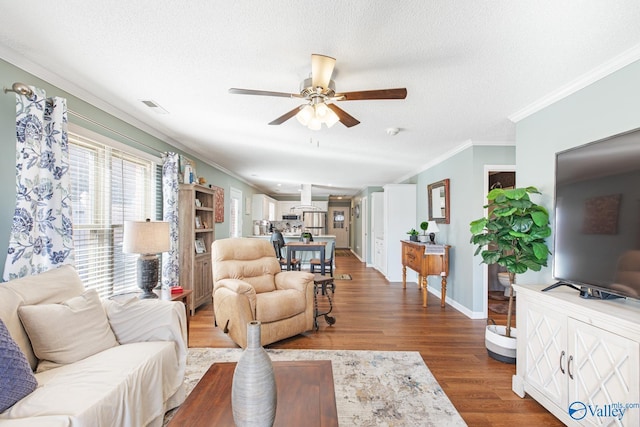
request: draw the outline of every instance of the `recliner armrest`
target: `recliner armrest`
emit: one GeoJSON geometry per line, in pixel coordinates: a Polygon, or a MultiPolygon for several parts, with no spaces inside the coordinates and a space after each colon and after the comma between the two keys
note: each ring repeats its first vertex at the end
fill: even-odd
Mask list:
{"type": "Polygon", "coordinates": [[[245,294],[256,293],[254,288],[248,283],[240,279],[233,279],[229,278],[227,279],[222,279],[216,282],[215,289],[223,287],[232,291],[239,294],[245,294]]]}
{"type": "Polygon", "coordinates": [[[309,284],[309,283],[313,284],[314,275],[310,273],[297,271],[283,271],[275,275],[275,281],[276,289],[291,289],[298,290],[304,293],[306,288],[309,284]]]}

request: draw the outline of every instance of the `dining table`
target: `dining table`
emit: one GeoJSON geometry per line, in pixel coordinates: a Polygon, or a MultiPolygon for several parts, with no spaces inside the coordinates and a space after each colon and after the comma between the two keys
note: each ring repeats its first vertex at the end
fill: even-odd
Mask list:
{"type": "MultiPolygon", "coordinates": [[[[303,251],[320,252],[320,259],[323,260],[325,259],[325,252],[326,242],[287,242],[285,246],[287,250],[287,270],[291,270],[291,261],[295,254],[296,251],[303,251]]],[[[324,276],[325,274],[325,262],[320,263],[321,272],[320,274],[324,276]]]]}

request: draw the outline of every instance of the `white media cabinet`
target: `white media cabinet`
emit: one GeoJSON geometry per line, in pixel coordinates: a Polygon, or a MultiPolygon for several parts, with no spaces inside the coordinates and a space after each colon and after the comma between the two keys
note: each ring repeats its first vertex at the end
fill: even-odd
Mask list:
{"type": "Polygon", "coordinates": [[[609,300],[581,299],[577,290],[562,286],[546,292],[540,292],[545,286],[513,285],[517,295],[516,322],[518,334],[516,375],[513,376],[512,389],[518,396],[523,397],[528,394],[564,423],[571,426],[585,425],[602,426],[640,426],[640,330],[640,301],[619,299],[609,300]],[[618,404],[632,404],[636,407],[628,408],[620,420],[616,419],[618,404]],[[569,415],[570,404],[575,418],[585,415],[581,420],[577,421],[569,415]],[[598,411],[601,417],[595,416],[593,411],[598,411]]]}

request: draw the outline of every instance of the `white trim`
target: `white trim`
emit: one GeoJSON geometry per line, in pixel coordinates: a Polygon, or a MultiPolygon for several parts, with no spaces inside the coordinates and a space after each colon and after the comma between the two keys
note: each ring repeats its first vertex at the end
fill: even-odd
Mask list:
{"type": "Polygon", "coordinates": [[[177,148],[185,150],[179,142],[160,132],[146,124],[83,89],[61,76],[44,67],[29,60],[12,50],[4,46],[0,45],[0,57],[15,66],[29,73],[51,85],[56,87],[125,122],[177,148]]]}
{"type": "Polygon", "coordinates": [[[459,153],[473,146],[515,146],[515,141],[480,141],[466,140],[461,144],[446,152],[440,156],[435,158],[423,165],[413,172],[406,174],[393,182],[395,183],[401,183],[441,163],[459,153]]]}
{"type": "Polygon", "coordinates": [[[116,118],[185,153],[205,163],[259,191],[263,191],[260,187],[229,170],[208,159],[201,154],[185,146],[178,141],[152,127],[85,90],[50,70],[27,59],[15,51],[4,46],[0,45],[0,58],[41,80],[63,91],[116,118]]]}
{"type": "MultiPolygon", "coordinates": [[[[464,315],[473,320],[479,320],[486,319],[486,316],[483,316],[482,312],[475,312],[470,310],[456,301],[452,299],[447,296],[445,299],[445,303],[449,305],[464,315]]],[[[428,291],[432,294],[439,298],[441,297],[441,290],[428,286],[427,287],[428,291]]]]}
{"type": "MultiPolygon", "coordinates": [[[[516,165],[488,165],[484,164],[483,181],[483,200],[486,200],[489,190],[489,172],[493,171],[496,172],[516,172],[516,165]]],[[[488,318],[488,265],[483,263],[482,264],[482,275],[483,289],[482,293],[483,299],[483,305],[482,312],[485,316],[480,318],[488,318]]],[[[488,213],[487,208],[484,208],[483,212],[483,216],[486,217],[488,213]]]]}
{"type": "Polygon", "coordinates": [[[582,89],[640,59],[640,44],[637,45],[620,54],[609,61],[597,67],[586,73],[564,86],[550,93],[509,116],[509,120],[516,123],[560,100],[582,89]]]}

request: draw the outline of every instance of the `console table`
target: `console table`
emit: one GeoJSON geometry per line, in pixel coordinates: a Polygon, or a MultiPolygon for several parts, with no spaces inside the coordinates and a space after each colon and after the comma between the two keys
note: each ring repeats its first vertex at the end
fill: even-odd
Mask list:
{"type": "Polygon", "coordinates": [[[447,277],[449,273],[449,245],[438,245],[402,240],[402,268],[403,288],[406,288],[406,267],[410,268],[418,273],[418,284],[422,290],[423,294],[423,307],[427,307],[427,276],[432,275],[440,276],[442,281],[441,288],[441,307],[445,308],[447,277]]]}

